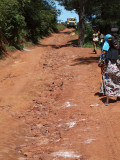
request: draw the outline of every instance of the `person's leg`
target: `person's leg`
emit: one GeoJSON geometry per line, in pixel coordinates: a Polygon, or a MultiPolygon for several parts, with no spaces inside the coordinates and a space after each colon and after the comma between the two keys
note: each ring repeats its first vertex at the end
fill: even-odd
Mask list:
{"type": "Polygon", "coordinates": [[[120,97],[117,97],[117,102],[120,102],[120,97]]]}
{"type": "Polygon", "coordinates": [[[95,52],[95,42],[93,40],[93,52],[95,52]]]}
{"type": "Polygon", "coordinates": [[[104,90],[103,81],[103,74],[101,70],[101,82],[100,89],[100,93],[104,94],[104,90]]]}
{"type": "Polygon", "coordinates": [[[96,48],[97,50],[97,42],[95,42],[95,53],[97,53],[96,48]]]}
{"type": "Polygon", "coordinates": [[[107,95],[105,105],[108,106],[109,102],[109,97],[107,95]]]}
{"type": "Polygon", "coordinates": [[[97,42],[95,42],[95,51],[97,48],[97,42]]]}

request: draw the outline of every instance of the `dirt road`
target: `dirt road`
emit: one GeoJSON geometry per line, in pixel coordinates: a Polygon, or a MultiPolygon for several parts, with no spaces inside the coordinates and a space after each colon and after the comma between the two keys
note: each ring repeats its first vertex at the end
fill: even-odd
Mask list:
{"type": "Polygon", "coordinates": [[[106,97],[99,94],[100,77],[100,70],[98,67],[98,59],[100,52],[98,49],[98,54],[93,54],[90,48],[78,48],[75,43],[77,38],[71,29],[66,29],[57,34],[54,34],[49,37],[42,40],[40,45],[35,47],[24,49],[24,51],[18,51],[13,53],[7,58],[0,61],[0,125],[0,160],[72,160],[120,160],[120,133],[119,135],[120,127],[120,104],[115,102],[115,98],[112,98],[109,106],[104,106],[105,98],[106,97]]]}

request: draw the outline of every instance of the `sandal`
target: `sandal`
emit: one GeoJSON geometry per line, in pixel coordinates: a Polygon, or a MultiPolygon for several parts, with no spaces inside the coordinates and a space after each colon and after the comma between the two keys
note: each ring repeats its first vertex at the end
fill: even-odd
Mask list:
{"type": "Polygon", "coordinates": [[[108,106],[108,103],[105,102],[105,106],[108,106]]]}

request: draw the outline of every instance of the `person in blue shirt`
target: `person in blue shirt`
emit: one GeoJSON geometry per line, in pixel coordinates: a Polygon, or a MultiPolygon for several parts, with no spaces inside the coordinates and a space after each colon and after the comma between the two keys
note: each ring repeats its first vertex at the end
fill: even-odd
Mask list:
{"type": "Polygon", "coordinates": [[[109,44],[112,39],[112,35],[108,34],[104,37],[104,39],[105,41],[102,48],[102,52],[104,52],[104,53],[109,50],[110,46],[109,44]]]}
{"type": "Polygon", "coordinates": [[[100,89],[100,93],[103,93],[104,95],[105,91],[104,85],[105,73],[104,75],[106,67],[105,62],[105,53],[109,50],[110,46],[111,45],[109,45],[112,40],[112,35],[108,34],[106,36],[105,34],[104,41],[105,41],[102,48],[102,53],[100,57],[98,66],[101,67],[101,82],[100,89]]]}

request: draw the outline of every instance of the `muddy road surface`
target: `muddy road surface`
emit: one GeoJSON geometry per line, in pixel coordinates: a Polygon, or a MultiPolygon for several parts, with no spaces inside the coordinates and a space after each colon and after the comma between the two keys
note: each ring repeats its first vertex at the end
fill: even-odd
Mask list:
{"type": "Polygon", "coordinates": [[[115,98],[111,98],[109,107],[104,105],[106,96],[99,94],[100,80],[100,68],[98,68],[98,59],[100,55],[100,51],[95,55],[90,48],[79,48],[76,44],[77,37],[74,33],[72,29],[66,29],[59,33],[53,34],[49,37],[42,40],[40,45],[33,47],[24,49],[24,51],[16,51],[12,53],[5,59],[0,61],[0,160],[120,160],[120,103],[116,102],[115,98]]]}

